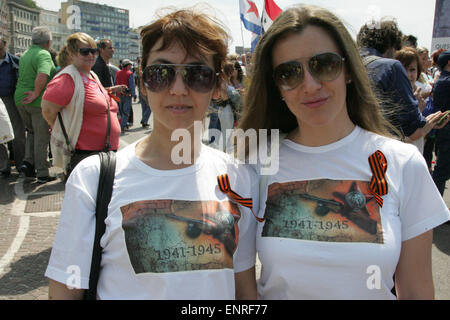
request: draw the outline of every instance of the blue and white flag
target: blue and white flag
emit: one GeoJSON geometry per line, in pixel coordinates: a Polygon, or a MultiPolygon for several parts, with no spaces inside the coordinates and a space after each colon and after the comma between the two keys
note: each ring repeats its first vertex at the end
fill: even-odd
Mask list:
{"type": "Polygon", "coordinates": [[[259,36],[262,35],[261,21],[259,13],[256,5],[254,1],[250,0],[240,0],[240,17],[245,28],[253,33],[252,38],[251,51],[253,52],[254,49],[259,40],[259,36]]]}

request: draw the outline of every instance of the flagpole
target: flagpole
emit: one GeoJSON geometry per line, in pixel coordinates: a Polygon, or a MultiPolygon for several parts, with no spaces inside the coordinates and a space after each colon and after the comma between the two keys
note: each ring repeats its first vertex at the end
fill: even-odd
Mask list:
{"type": "Polygon", "coordinates": [[[262,33],[263,35],[265,31],[264,28],[264,23],[263,18],[264,20],[265,6],[265,0],[263,2],[263,6],[261,12],[261,25],[262,33]]]}
{"type": "Polygon", "coordinates": [[[242,20],[240,20],[241,34],[242,40],[243,52],[245,55],[245,47],[243,34],[243,30],[242,26],[243,24],[242,20]]]}

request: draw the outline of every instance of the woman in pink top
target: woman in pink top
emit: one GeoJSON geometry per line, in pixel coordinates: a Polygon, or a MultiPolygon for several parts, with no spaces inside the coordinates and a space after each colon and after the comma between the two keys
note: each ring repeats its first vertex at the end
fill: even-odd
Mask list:
{"type": "MultiPolygon", "coordinates": [[[[60,135],[57,139],[52,134],[54,149],[61,149],[61,157],[67,156],[67,151],[71,152],[70,163],[67,157],[61,162],[68,176],[77,163],[89,155],[108,149],[116,151],[119,147],[120,125],[117,117],[118,107],[116,103],[110,96],[91,69],[95,62],[98,53],[95,41],[88,35],[84,33],[75,33],[67,38],[67,48],[72,64],[63,69],[48,85],[42,100],[42,112],[45,119],[53,129],[57,127],[62,133],[60,120],[57,120],[59,111],[71,146],[69,146],[64,136],[60,135]],[[109,138],[107,133],[109,130],[109,138]]],[[[53,154],[56,151],[52,149],[53,154]]]]}

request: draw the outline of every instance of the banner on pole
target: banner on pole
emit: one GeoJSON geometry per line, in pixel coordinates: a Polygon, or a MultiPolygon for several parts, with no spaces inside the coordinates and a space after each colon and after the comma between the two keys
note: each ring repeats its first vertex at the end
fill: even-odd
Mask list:
{"type": "Polygon", "coordinates": [[[282,11],[274,1],[275,0],[265,0],[264,3],[264,8],[261,21],[261,24],[263,28],[263,32],[265,32],[270,27],[273,22],[282,11]]]}
{"type": "Polygon", "coordinates": [[[240,0],[240,17],[245,29],[249,30],[253,34],[252,36],[251,51],[253,52],[254,49],[262,32],[261,24],[258,10],[256,5],[254,1],[250,0],[240,0]]]}
{"type": "Polygon", "coordinates": [[[450,0],[436,0],[435,9],[434,26],[433,31],[433,35],[431,47],[431,52],[442,48],[446,50],[450,50],[450,14],[449,16],[450,8],[450,0]]]}

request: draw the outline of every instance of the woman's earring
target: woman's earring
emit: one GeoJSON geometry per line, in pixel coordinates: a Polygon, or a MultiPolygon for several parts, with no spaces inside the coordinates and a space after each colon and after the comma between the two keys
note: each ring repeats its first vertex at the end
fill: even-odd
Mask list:
{"type": "Polygon", "coordinates": [[[350,79],[349,80],[348,79],[346,83],[349,84],[353,81],[350,79]]]}

